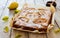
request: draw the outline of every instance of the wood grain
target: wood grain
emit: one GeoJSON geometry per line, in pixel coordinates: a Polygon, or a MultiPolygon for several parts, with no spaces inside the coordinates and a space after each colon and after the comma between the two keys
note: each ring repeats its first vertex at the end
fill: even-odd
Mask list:
{"type": "MultiPolygon", "coordinates": [[[[13,15],[12,12],[14,11],[9,11],[9,9],[7,8],[11,2],[15,2],[15,1],[19,3],[19,5],[18,9],[21,9],[25,2],[28,2],[26,3],[35,5],[36,2],[36,5],[45,6],[46,2],[50,0],[44,0],[44,2],[41,0],[36,0],[38,1],[35,0],[35,2],[34,4],[34,0],[25,0],[27,1],[23,0],[8,0],[7,4],[6,3],[6,2],[7,0],[0,0],[0,18],[1,16],[0,20],[0,38],[9,38],[10,30],[8,33],[4,33],[3,30],[6,25],[9,26],[10,29],[9,22],[13,15]],[[8,17],[10,18],[8,22],[4,23],[2,20],[2,17],[6,15],[6,16],[10,16],[8,17]],[[3,8],[5,7],[5,10],[3,12],[3,8]],[[5,5],[6,4],[6,7],[5,5]],[[3,15],[1,15],[1,14],[2,14],[3,15]]],[[[17,34],[21,34],[22,35],[21,38],[46,38],[46,34],[40,34],[30,33],[24,32],[13,30],[12,30],[11,34],[12,32],[11,37],[11,38],[15,38],[16,33],[17,34]]],[[[51,31],[47,34],[48,38],[60,38],[60,33],[56,33],[58,34],[54,33],[55,28],[56,29],[58,29],[57,25],[55,24],[54,28],[51,30],[49,30],[51,31]]],[[[55,15],[55,20],[56,20],[59,26],[60,26],[60,10],[58,8],[55,15]]],[[[57,9],[58,7],[59,6],[60,6],[59,4],[59,0],[57,0],[57,9]]],[[[59,7],[59,8],[60,8],[60,7],[59,7]]]]}
{"type": "Polygon", "coordinates": [[[24,32],[13,30],[11,38],[15,38],[16,34],[20,34],[22,36],[19,38],[27,38],[27,34],[24,32]]]}

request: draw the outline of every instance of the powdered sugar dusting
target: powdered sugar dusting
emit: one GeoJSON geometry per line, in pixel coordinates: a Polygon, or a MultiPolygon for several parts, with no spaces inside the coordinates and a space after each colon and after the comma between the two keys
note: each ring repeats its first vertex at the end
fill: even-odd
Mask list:
{"type": "MultiPolygon", "coordinates": [[[[43,10],[35,9],[35,8],[27,8],[25,9],[25,7],[17,18],[17,19],[15,19],[16,20],[16,23],[15,24],[17,24],[17,25],[23,25],[28,27],[42,28],[43,26],[47,26],[49,24],[47,23],[50,20],[51,12],[49,10],[43,9],[43,10]],[[36,19],[43,18],[39,20],[43,20],[43,24],[42,21],[39,22],[39,23],[34,23],[33,21],[36,19]],[[23,18],[24,20],[20,19],[21,17],[25,17],[23,18]],[[44,20],[48,20],[44,23],[44,20]],[[26,18],[26,19],[24,19],[24,18],[26,18]],[[26,21],[27,20],[27,22],[26,21]],[[24,20],[25,20],[25,21],[24,20]],[[43,25],[43,26],[42,26],[43,25]]],[[[37,22],[37,20],[35,22],[37,22]]]]}

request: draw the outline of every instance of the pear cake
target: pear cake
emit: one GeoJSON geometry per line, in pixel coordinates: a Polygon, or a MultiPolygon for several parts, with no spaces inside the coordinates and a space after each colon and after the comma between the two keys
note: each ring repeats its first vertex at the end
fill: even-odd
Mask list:
{"type": "Polygon", "coordinates": [[[38,30],[39,32],[42,31],[46,32],[49,24],[51,20],[52,12],[51,14],[50,10],[43,8],[33,8],[25,7],[27,8],[23,8],[19,14],[17,14],[19,15],[15,17],[13,21],[13,25],[12,23],[13,26],[11,26],[18,29],[19,28],[23,30],[29,31],[33,31],[38,30]]]}

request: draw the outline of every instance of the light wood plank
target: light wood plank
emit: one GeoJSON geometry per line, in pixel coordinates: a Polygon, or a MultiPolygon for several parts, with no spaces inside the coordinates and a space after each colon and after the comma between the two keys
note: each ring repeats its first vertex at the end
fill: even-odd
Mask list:
{"type": "Polygon", "coordinates": [[[33,33],[29,33],[29,38],[46,38],[46,34],[39,34],[33,33]]]}
{"type": "Polygon", "coordinates": [[[37,38],[46,38],[46,34],[38,34],[37,38]]]}
{"type": "Polygon", "coordinates": [[[16,34],[18,34],[23,35],[19,38],[27,38],[27,36],[26,32],[19,31],[13,30],[11,38],[15,38],[16,34]]]}
{"type": "Polygon", "coordinates": [[[29,38],[37,38],[38,34],[29,33],[29,38]]]}
{"type": "Polygon", "coordinates": [[[57,12],[55,14],[55,19],[59,26],[60,26],[60,11],[57,7],[57,12]]]}
{"type": "MultiPolygon", "coordinates": [[[[9,24],[10,24],[9,21],[8,22],[3,22],[2,19],[3,16],[9,16],[9,11],[8,8],[7,8],[10,2],[14,1],[14,0],[8,0],[7,4],[6,4],[4,11],[2,9],[0,11],[2,11],[2,14],[0,19],[0,36],[1,38],[9,38],[9,36],[10,34],[9,33],[10,31],[8,33],[5,33],[3,30],[4,30],[4,27],[7,26],[10,28],[9,24]]],[[[6,2],[6,0],[2,0],[2,5],[4,5],[5,3],[4,2],[6,2]]],[[[1,1],[0,1],[1,2],[1,1]]],[[[2,7],[3,8],[3,7],[2,7]]],[[[1,14],[1,13],[0,13],[1,14]]],[[[11,15],[10,15],[11,16],[11,15]]],[[[10,17],[9,18],[10,18],[10,17]]],[[[10,19],[9,20],[10,20],[10,19]]]]}

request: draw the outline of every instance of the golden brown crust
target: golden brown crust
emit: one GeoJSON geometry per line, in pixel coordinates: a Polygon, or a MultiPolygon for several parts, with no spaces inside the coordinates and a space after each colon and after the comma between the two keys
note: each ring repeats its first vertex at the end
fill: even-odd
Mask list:
{"type": "Polygon", "coordinates": [[[37,24],[42,23],[44,23],[48,21],[44,18],[37,18],[39,19],[35,19],[33,22],[37,24]]]}

